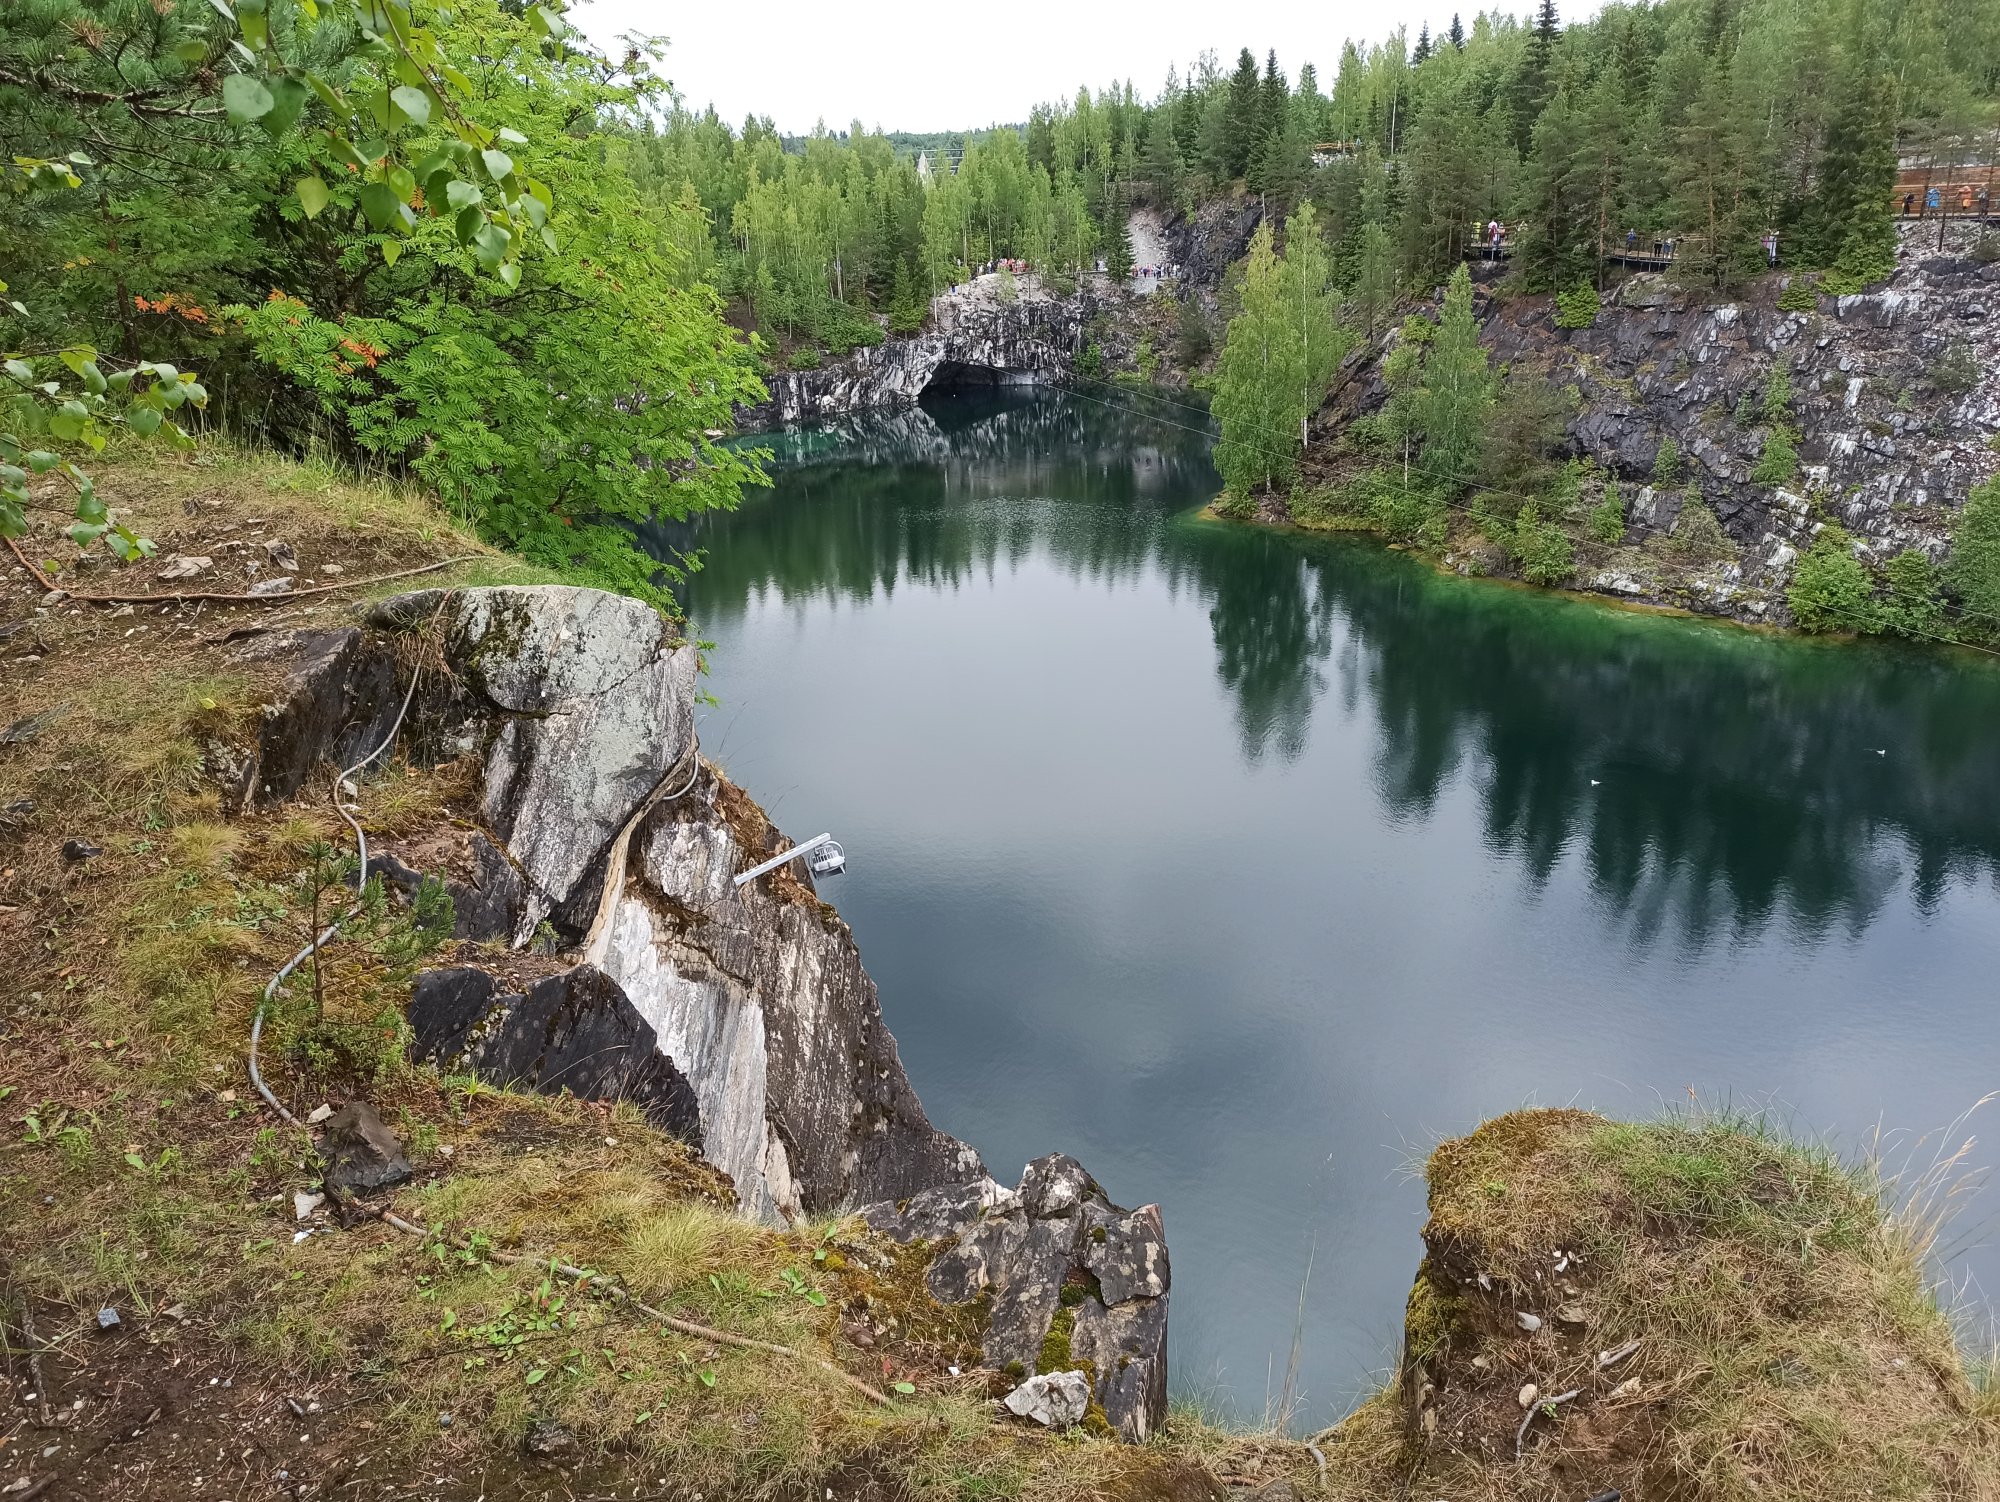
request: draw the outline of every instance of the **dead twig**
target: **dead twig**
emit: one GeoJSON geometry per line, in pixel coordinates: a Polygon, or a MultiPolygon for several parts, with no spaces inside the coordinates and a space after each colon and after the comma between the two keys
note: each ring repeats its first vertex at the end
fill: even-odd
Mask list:
{"type": "Polygon", "coordinates": [[[1522,1459],[1525,1434],[1537,1414],[1546,1411],[1552,1419],[1556,1408],[1581,1396],[1581,1389],[1575,1389],[1559,1395],[1539,1400],[1530,1407],[1517,1431],[1516,1442],[1516,1462],[1522,1459]]]}
{"type": "Polygon", "coordinates": [[[8,546],[21,565],[47,593],[62,593],[67,599],[90,604],[140,604],[204,602],[275,605],[330,592],[354,589],[437,571],[472,559],[476,555],[460,555],[417,567],[350,581],[342,581],[278,594],[260,595],[213,592],[164,592],[133,594],[72,594],[50,578],[24,554],[17,542],[11,537],[6,539],[8,546]]]}

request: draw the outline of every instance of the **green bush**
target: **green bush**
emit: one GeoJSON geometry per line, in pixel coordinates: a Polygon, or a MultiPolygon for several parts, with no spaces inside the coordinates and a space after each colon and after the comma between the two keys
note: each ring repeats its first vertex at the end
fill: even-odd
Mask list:
{"type": "Polygon", "coordinates": [[[1770,429],[1758,462],[1751,472],[1752,482],[1777,486],[1790,482],[1796,476],[1798,461],[1795,433],[1787,427],[1780,425],[1770,429]]]}
{"type": "Polygon", "coordinates": [[[1788,415],[1793,392],[1790,367],[1782,363],[1774,363],[1767,377],[1761,403],[1762,416],[1767,423],[1778,424],[1788,415]]]}
{"type": "Polygon", "coordinates": [[[1656,455],[1652,475],[1654,485],[1669,489],[1679,483],[1684,471],[1682,454],[1675,439],[1668,437],[1662,443],[1656,455]]]}
{"type": "Polygon", "coordinates": [[[1800,629],[1810,632],[1875,630],[1877,619],[1868,571],[1853,555],[1850,535],[1840,525],[1826,524],[1807,552],[1799,559],[1786,599],[1800,629]]]}
{"type": "Polygon", "coordinates": [[[1953,552],[1947,569],[1948,581],[1970,612],[1986,618],[1972,623],[1980,635],[1991,636],[2000,630],[2000,477],[1972,490],[1954,528],[1953,552]]]}
{"type": "Polygon", "coordinates": [[[1959,339],[1930,368],[1927,379],[1938,392],[1947,396],[1959,396],[1972,389],[1979,380],[1980,368],[1967,342],[1959,339]]]}
{"type": "Polygon", "coordinates": [[[823,363],[820,351],[808,346],[794,351],[788,360],[789,368],[794,371],[809,371],[819,369],[823,363]]]}
{"type": "Polygon", "coordinates": [[[2000,261],[2000,234],[1988,233],[1976,242],[1970,253],[1971,259],[1980,264],[1991,264],[2000,261]]]}
{"type": "Polygon", "coordinates": [[[1942,612],[1938,572],[1929,557],[1921,550],[1907,549],[1894,556],[1883,571],[1888,589],[1888,600],[1882,608],[1883,622],[1886,629],[1908,636],[1927,636],[1935,634],[1942,612]]]}
{"type": "Polygon", "coordinates": [[[1705,503],[1693,502],[1682,508],[1672,533],[1671,550],[1681,560],[1693,564],[1713,563],[1735,558],[1735,546],[1724,531],[1714,513],[1705,503]]]}
{"type": "Polygon", "coordinates": [[[1547,586],[1557,584],[1568,578],[1574,567],[1573,546],[1568,536],[1554,523],[1541,521],[1532,503],[1522,507],[1514,527],[1510,551],[1521,566],[1523,577],[1535,584],[1547,586]]]}
{"type": "Polygon", "coordinates": [[[1248,496],[1231,492],[1225,492],[1212,503],[1213,514],[1225,519],[1235,521],[1248,521],[1256,515],[1256,505],[1248,496]]]}
{"type": "Polygon", "coordinates": [[[1818,306],[1818,288],[1810,277],[1793,276],[1787,282],[1779,297],[1777,305],[1779,310],[1785,312],[1814,312],[1818,306]]]}
{"type": "Polygon", "coordinates": [[[1601,299],[1595,287],[1586,283],[1555,295],[1556,313],[1555,323],[1558,328],[1570,330],[1585,328],[1593,324],[1601,311],[1601,299]]]}
{"type": "Polygon", "coordinates": [[[1615,545],[1623,540],[1625,522],[1622,501],[1615,485],[1607,485],[1603,500],[1590,512],[1589,527],[1591,535],[1599,541],[1608,545],[1615,545]]]}

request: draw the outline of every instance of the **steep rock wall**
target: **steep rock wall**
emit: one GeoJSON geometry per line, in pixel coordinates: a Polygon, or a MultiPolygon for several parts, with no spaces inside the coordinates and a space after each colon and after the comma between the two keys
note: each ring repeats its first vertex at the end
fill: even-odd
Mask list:
{"type": "Polygon", "coordinates": [[[1061,299],[1040,295],[1030,286],[1009,303],[979,292],[942,295],[932,305],[932,325],[925,333],[858,350],[817,370],[783,372],[769,379],[770,401],[742,412],[743,425],[751,428],[914,406],[926,387],[947,367],[994,373],[994,379],[1058,380],[1070,373],[1085,344],[1085,330],[1096,309],[1096,300],[1087,293],[1061,299]]]}
{"type": "MultiPolygon", "coordinates": [[[[1564,435],[1565,448],[1620,484],[1630,540],[1640,542],[1674,533],[1684,508],[1697,501],[1711,508],[1737,548],[1737,559],[1709,569],[1667,602],[1750,619],[1785,620],[1782,592],[1797,556],[1828,521],[1838,521],[1879,559],[1909,547],[1945,557],[1955,516],[1970,489],[2000,467],[1990,441],[2000,432],[2000,266],[1971,259],[1972,227],[1956,225],[1942,255],[1926,235],[1907,238],[1897,274],[1876,291],[1818,299],[1811,311],[1780,309],[1786,278],[1764,278],[1731,300],[1717,301],[1647,274],[1620,284],[1589,328],[1560,330],[1551,298],[1479,298],[1482,338],[1496,366],[1574,389],[1580,399],[1564,435]],[[1786,370],[1792,393],[1784,419],[1800,432],[1798,473],[1778,485],[1752,478],[1771,427],[1762,406],[1773,370],[1786,370]],[[1668,440],[1681,452],[1683,479],[1672,486],[1654,484],[1655,463],[1668,440]],[[1969,386],[1939,378],[1952,364],[1974,372],[1969,386]]],[[[1334,453],[1346,428],[1387,401],[1380,361],[1394,335],[1354,355],[1314,425],[1315,441],[1334,453]]],[[[1606,592],[1658,600],[1657,583],[1627,560],[1582,561],[1576,584],[1606,592]]]]}

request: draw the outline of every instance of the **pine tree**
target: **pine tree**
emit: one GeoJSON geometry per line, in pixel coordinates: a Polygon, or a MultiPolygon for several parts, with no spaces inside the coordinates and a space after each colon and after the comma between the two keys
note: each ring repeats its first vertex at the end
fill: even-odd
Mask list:
{"type": "Polygon", "coordinates": [[[1419,38],[1411,59],[1413,66],[1420,66],[1430,58],[1433,49],[1427,21],[1421,26],[1419,38]]]}
{"type": "Polygon", "coordinates": [[[1839,264],[1865,281],[1885,275],[1894,267],[1896,238],[1891,211],[1896,169],[1889,82],[1866,70],[1847,80],[1818,165],[1816,185],[1800,223],[1798,252],[1804,264],[1830,267],[1839,264]]]}
{"type": "Polygon", "coordinates": [[[1463,51],[1465,44],[1465,33],[1458,13],[1454,11],[1447,35],[1447,39],[1455,50],[1463,51]]]}
{"type": "Polygon", "coordinates": [[[1516,205],[1524,229],[1514,250],[1514,270],[1526,290],[1540,292],[1565,290],[1593,274],[1591,228],[1585,204],[1579,201],[1578,155],[1590,145],[1579,136],[1567,89],[1558,88],[1534,124],[1532,148],[1518,183],[1516,205]]]}
{"type": "Polygon", "coordinates": [[[1129,231],[1129,208],[1123,184],[1114,182],[1107,197],[1104,215],[1102,242],[1105,248],[1106,271],[1115,283],[1122,284],[1130,280],[1135,266],[1129,231]]]}
{"type": "Polygon", "coordinates": [[[1222,120],[1223,177],[1228,178],[1243,177],[1247,171],[1251,154],[1260,136],[1262,90],[1254,57],[1247,47],[1241,50],[1236,69],[1229,81],[1222,120]]]}
{"type": "Polygon", "coordinates": [[[1350,317],[1371,340],[1386,323],[1394,303],[1395,285],[1392,246],[1386,229],[1377,223],[1362,228],[1359,238],[1359,253],[1349,301],[1350,317]]]}

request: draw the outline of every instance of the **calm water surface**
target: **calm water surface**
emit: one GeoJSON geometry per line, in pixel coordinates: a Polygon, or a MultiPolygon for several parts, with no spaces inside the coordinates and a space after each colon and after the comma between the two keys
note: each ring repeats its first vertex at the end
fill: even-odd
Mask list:
{"type": "MultiPolygon", "coordinates": [[[[686,594],[713,651],[704,742],[796,838],[831,828],[852,862],[827,892],[853,926],[912,1078],[936,1123],[975,1145],[1002,1179],[1050,1149],[1077,1154],[1122,1203],[1161,1202],[1173,1251],[1176,1389],[1251,1414],[1281,1380],[1303,1286],[1305,1420],[1340,1412],[1393,1361],[1424,1205],[1412,1167],[1435,1139],[1527,1101],[1645,1114],[1688,1093],[1774,1109],[1839,1141],[1941,1128],[1999,1081],[2000,663],[1893,649],[1790,641],[1447,578],[1375,545],[1203,523],[1191,511],[1218,488],[1200,437],[1069,396],[942,405],[898,419],[781,439],[776,487],[693,531],[709,560],[686,594]]],[[[1985,1207],[1974,1208],[1949,1268],[1981,1300],[2000,1278],[1985,1207]]]]}

